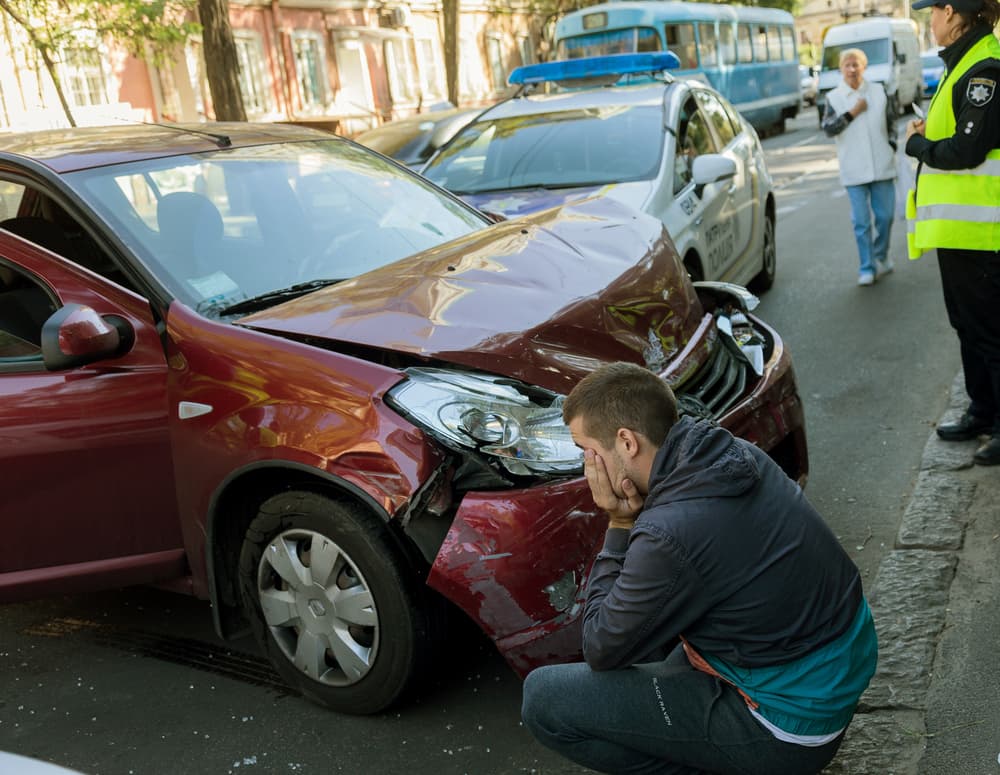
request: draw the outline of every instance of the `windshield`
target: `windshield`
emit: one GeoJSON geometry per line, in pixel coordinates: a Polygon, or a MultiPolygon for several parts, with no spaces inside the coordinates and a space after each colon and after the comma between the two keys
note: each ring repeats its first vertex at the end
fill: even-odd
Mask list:
{"type": "Polygon", "coordinates": [[[557,112],[479,121],[465,128],[423,171],[429,179],[457,193],[468,194],[510,189],[538,187],[556,188],[617,183],[653,178],[658,171],[663,147],[662,109],[656,104],[576,109],[557,112]]]}
{"type": "Polygon", "coordinates": [[[841,51],[852,49],[861,49],[867,58],[868,66],[885,64],[889,62],[889,42],[887,38],[879,38],[870,40],[859,41],[838,45],[825,46],[823,50],[823,70],[839,70],[839,59],[841,51]]]}
{"type": "Polygon", "coordinates": [[[68,176],[72,184],[173,295],[210,316],[241,300],[314,280],[344,280],[485,227],[489,222],[480,214],[390,162],[340,139],[243,147],[79,171],[68,176]]]}

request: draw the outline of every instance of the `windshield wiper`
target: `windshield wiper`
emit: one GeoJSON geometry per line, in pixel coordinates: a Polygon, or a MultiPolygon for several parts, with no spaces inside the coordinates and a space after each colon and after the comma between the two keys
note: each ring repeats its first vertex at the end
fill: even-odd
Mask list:
{"type": "Polygon", "coordinates": [[[519,184],[515,186],[507,185],[496,187],[479,188],[472,190],[452,190],[452,193],[458,196],[535,190],[556,190],[574,188],[598,187],[608,185],[608,181],[590,182],[553,183],[539,183],[519,184]]]}
{"type": "Polygon", "coordinates": [[[343,281],[343,278],[333,279],[318,279],[295,284],[286,288],[266,292],[250,298],[239,301],[218,310],[220,316],[256,311],[273,305],[279,302],[299,297],[314,291],[343,281]]]}

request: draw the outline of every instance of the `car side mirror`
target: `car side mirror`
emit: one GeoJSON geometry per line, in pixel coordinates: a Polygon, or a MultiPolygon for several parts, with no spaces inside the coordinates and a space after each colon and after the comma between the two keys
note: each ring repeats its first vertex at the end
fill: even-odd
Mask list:
{"type": "Polygon", "coordinates": [[[718,154],[706,154],[695,157],[692,166],[692,179],[695,184],[695,193],[700,197],[706,185],[735,177],[737,170],[737,165],[731,158],[718,154]]]}
{"type": "Polygon", "coordinates": [[[901,64],[905,64],[907,59],[906,54],[904,53],[899,53],[897,56],[897,61],[901,64]]]}
{"type": "Polygon", "coordinates": [[[44,365],[50,370],[62,370],[76,367],[118,355],[130,348],[134,337],[134,331],[128,322],[117,316],[102,316],[90,307],[78,304],[68,304],[51,315],[42,326],[41,337],[41,347],[44,365]]]}

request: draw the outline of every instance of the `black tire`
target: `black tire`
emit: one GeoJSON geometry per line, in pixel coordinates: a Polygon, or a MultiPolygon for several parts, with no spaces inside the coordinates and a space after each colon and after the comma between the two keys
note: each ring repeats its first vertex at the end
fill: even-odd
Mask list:
{"type": "Polygon", "coordinates": [[[246,533],[240,557],[240,590],[256,639],[284,680],[311,700],[336,711],[353,714],[370,714],[384,709],[400,698],[427,665],[430,654],[431,624],[421,582],[408,572],[384,525],[359,506],[307,491],[291,491],[274,496],[265,502],[246,533]],[[317,578],[314,572],[317,555],[322,549],[322,571],[317,578]]]}
{"type": "Polygon", "coordinates": [[[776,275],[776,247],[774,215],[768,211],[765,217],[762,254],[762,267],[759,273],[751,280],[749,287],[753,292],[759,294],[768,290],[773,286],[776,275]]]}
{"type": "Polygon", "coordinates": [[[689,255],[684,261],[684,267],[688,274],[691,282],[698,282],[704,280],[704,273],[701,268],[700,262],[698,261],[697,257],[693,255],[689,255]]]}

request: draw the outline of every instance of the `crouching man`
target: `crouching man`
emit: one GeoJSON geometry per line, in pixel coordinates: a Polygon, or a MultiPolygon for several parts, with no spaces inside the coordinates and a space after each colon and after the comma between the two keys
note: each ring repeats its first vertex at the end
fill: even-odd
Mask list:
{"type": "Polygon", "coordinates": [[[595,503],[609,515],[608,533],[589,580],[583,627],[584,663],[547,666],[533,671],[525,681],[522,714],[526,726],[541,743],[582,765],[605,773],[758,773],[768,775],[816,773],[832,760],[877,663],[876,634],[858,570],[801,490],[764,452],[709,422],[678,417],[675,395],[659,377],[635,364],[617,363],[602,368],[582,380],[566,399],[563,415],[577,445],[585,451],[585,472],[595,503]]]}

